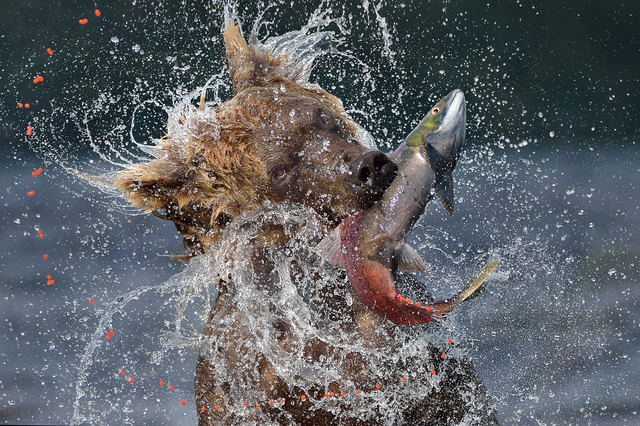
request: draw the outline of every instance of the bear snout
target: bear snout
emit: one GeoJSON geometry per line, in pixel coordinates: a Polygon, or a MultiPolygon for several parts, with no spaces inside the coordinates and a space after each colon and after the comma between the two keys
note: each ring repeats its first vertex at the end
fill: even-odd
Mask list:
{"type": "Polygon", "coordinates": [[[397,167],[383,152],[372,150],[366,151],[350,165],[351,178],[349,180],[353,183],[375,194],[381,194],[389,185],[395,176],[397,171],[397,167]]]}

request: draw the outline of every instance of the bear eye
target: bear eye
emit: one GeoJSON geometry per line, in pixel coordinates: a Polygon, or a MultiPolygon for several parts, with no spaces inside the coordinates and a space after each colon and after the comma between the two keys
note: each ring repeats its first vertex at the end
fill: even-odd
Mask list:
{"type": "Polygon", "coordinates": [[[323,128],[330,129],[335,129],[338,125],[338,121],[333,113],[329,110],[325,108],[318,108],[316,115],[316,119],[318,124],[323,128]]]}
{"type": "Polygon", "coordinates": [[[440,111],[441,110],[437,107],[434,107],[431,112],[433,116],[437,115],[440,111]]]}
{"type": "Polygon", "coordinates": [[[272,169],[271,173],[270,173],[273,179],[278,180],[279,180],[286,176],[287,172],[287,167],[284,165],[279,165],[272,169]]]}

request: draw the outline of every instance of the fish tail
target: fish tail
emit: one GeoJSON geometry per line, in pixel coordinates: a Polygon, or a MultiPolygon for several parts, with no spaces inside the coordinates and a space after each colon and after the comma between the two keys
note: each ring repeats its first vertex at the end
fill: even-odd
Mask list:
{"type": "Polygon", "coordinates": [[[472,298],[478,294],[486,280],[488,279],[498,266],[500,262],[501,258],[496,258],[487,262],[484,268],[476,278],[468,284],[466,288],[453,298],[449,300],[441,302],[437,302],[431,305],[437,316],[442,316],[452,311],[457,306],[466,300],[472,298]]]}
{"type": "Polygon", "coordinates": [[[483,269],[480,273],[474,280],[470,282],[466,289],[457,295],[455,299],[460,303],[474,296],[477,291],[481,288],[484,283],[495,270],[498,266],[501,260],[500,258],[496,258],[487,262],[487,263],[483,269]]]}

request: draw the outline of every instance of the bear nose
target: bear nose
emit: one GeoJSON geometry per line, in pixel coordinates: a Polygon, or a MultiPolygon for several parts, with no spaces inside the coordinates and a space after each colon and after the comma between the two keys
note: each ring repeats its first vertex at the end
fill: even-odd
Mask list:
{"type": "Polygon", "coordinates": [[[350,169],[352,176],[352,181],[359,185],[366,185],[372,189],[383,190],[387,188],[395,176],[397,169],[396,165],[382,152],[373,150],[365,151],[365,152],[351,164],[350,169]]]}

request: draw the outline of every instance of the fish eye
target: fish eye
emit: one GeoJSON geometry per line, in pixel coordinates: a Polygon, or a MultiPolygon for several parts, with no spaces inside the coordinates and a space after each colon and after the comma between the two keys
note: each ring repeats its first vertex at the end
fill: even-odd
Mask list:
{"type": "Polygon", "coordinates": [[[433,116],[437,115],[440,111],[441,110],[437,107],[434,107],[431,112],[433,116]]]}

